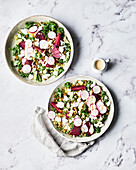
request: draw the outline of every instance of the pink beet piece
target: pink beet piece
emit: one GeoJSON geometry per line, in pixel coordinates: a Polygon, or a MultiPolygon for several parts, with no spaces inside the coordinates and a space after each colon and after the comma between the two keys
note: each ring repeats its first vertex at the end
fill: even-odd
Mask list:
{"type": "Polygon", "coordinates": [[[70,135],[72,135],[79,136],[81,132],[81,127],[78,127],[74,126],[74,128],[70,131],[70,135]]]}
{"type": "Polygon", "coordinates": [[[66,115],[66,119],[70,118],[69,117],[69,112],[67,112],[66,115]]]}
{"type": "Polygon", "coordinates": [[[32,61],[30,60],[26,60],[25,64],[32,65],[32,61]]]}
{"type": "Polygon", "coordinates": [[[60,44],[60,33],[58,33],[54,46],[55,45],[57,48],[60,44]]]}
{"type": "Polygon", "coordinates": [[[72,92],[73,91],[76,91],[86,89],[86,86],[75,86],[71,87],[72,92]]]}
{"type": "Polygon", "coordinates": [[[88,127],[88,132],[85,132],[89,135],[87,136],[91,136],[91,135],[89,131],[91,124],[90,122],[86,122],[86,126],[88,127]]]}
{"type": "Polygon", "coordinates": [[[25,46],[25,41],[21,41],[19,44],[19,46],[23,48],[24,50],[25,46]]]}
{"type": "Polygon", "coordinates": [[[53,56],[53,57],[58,58],[62,57],[61,56],[59,51],[55,46],[52,50],[51,48],[51,52],[53,56]]]}
{"type": "Polygon", "coordinates": [[[43,50],[38,47],[34,46],[34,50],[35,49],[41,52],[42,53],[45,51],[43,50]]]}
{"type": "Polygon", "coordinates": [[[100,96],[96,94],[92,94],[96,97],[96,101],[100,100],[100,96]]]}
{"type": "Polygon", "coordinates": [[[44,40],[45,38],[45,37],[44,33],[40,32],[38,32],[35,36],[36,38],[40,40],[44,40]]]}
{"type": "Polygon", "coordinates": [[[53,68],[55,66],[53,65],[49,65],[47,62],[46,67],[53,68]]]}
{"type": "Polygon", "coordinates": [[[60,113],[62,113],[62,110],[61,110],[57,107],[55,102],[52,102],[50,103],[52,107],[53,107],[60,113]]]}

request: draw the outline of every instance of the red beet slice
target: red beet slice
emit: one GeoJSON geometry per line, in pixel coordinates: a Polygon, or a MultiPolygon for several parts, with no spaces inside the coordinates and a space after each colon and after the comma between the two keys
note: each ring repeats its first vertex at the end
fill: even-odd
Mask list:
{"type": "Polygon", "coordinates": [[[86,126],[88,127],[88,132],[85,132],[89,135],[87,136],[91,136],[91,135],[89,131],[91,124],[90,122],[86,122],[86,126]]]}
{"type": "Polygon", "coordinates": [[[74,128],[70,131],[70,135],[72,135],[79,136],[81,132],[81,127],[78,127],[74,126],[74,128]]]}
{"type": "Polygon", "coordinates": [[[38,47],[34,46],[34,50],[35,49],[41,52],[42,53],[45,51],[43,50],[38,47]]]}
{"type": "Polygon", "coordinates": [[[60,113],[62,113],[62,110],[61,110],[57,107],[55,102],[52,102],[50,103],[52,107],[53,107],[60,113]]]}
{"type": "Polygon", "coordinates": [[[99,95],[95,94],[92,94],[96,97],[96,101],[100,100],[101,99],[99,95]]]}
{"type": "Polygon", "coordinates": [[[46,67],[53,68],[55,66],[53,65],[49,65],[47,62],[46,67]]]}
{"type": "Polygon", "coordinates": [[[24,50],[25,46],[25,41],[21,41],[19,44],[19,46],[23,48],[24,50]]]}
{"type": "Polygon", "coordinates": [[[59,51],[55,46],[52,50],[51,48],[51,52],[53,56],[53,57],[58,58],[62,57],[61,56],[59,51]]]}
{"type": "Polygon", "coordinates": [[[66,115],[66,119],[70,118],[69,117],[69,113],[71,112],[67,112],[66,115]]]}
{"type": "Polygon", "coordinates": [[[40,40],[44,40],[45,38],[45,37],[44,33],[40,32],[38,32],[35,36],[36,38],[40,40]]]}
{"type": "Polygon", "coordinates": [[[73,91],[76,91],[86,89],[86,86],[75,86],[71,87],[72,92],[73,91]]]}
{"type": "Polygon", "coordinates": [[[60,33],[58,33],[56,40],[54,45],[58,47],[60,44],[60,33]]]}
{"type": "Polygon", "coordinates": [[[26,60],[25,64],[32,65],[32,61],[30,60],[26,60]]]}

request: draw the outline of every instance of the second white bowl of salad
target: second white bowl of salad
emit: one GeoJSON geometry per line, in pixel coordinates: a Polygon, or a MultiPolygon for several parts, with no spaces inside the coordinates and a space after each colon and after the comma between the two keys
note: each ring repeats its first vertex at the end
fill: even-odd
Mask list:
{"type": "Polygon", "coordinates": [[[66,79],[55,88],[51,95],[49,99],[48,108],[48,113],[47,113],[49,120],[56,131],[58,133],[62,136],[72,141],[81,142],[85,142],[93,140],[99,137],[107,130],[111,123],[113,118],[114,112],[114,105],[112,97],[109,91],[104,84],[97,80],[91,77],[85,76],[75,76],[66,79]]]}
{"type": "Polygon", "coordinates": [[[6,58],[8,65],[11,70],[18,78],[27,83],[35,85],[43,85],[51,83],[57,80],[64,75],[70,66],[71,62],[72,62],[74,50],[72,38],[69,32],[64,25],[55,19],[45,16],[38,15],[40,16],[33,16],[25,19],[19,22],[11,31],[7,39],[5,47],[5,52],[6,58]]]}

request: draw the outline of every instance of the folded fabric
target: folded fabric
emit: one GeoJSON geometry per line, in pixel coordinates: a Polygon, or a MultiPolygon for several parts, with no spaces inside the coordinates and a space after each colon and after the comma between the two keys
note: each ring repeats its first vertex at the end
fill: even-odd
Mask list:
{"type": "Polygon", "coordinates": [[[46,112],[46,110],[42,108],[38,107],[37,107],[35,111],[31,128],[31,130],[35,137],[44,145],[50,150],[57,156],[66,157],[72,157],[76,156],[80,154],[92,145],[93,145],[95,141],[91,141],[86,143],[79,143],[68,140],[64,138],[57,133],[56,134],[56,130],[52,127],[51,123],[48,118],[46,112]]]}

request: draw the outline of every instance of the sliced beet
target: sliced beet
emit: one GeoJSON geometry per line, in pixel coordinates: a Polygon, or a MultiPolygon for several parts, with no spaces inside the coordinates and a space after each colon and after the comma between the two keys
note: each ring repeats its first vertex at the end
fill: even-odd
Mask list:
{"type": "Polygon", "coordinates": [[[49,65],[47,62],[46,67],[53,68],[55,66],[53,65],[49,65]]]}
{"type": "Polygon", "coordinates": [[[70,135],[72,135],[79,136],[81,132],[81,127],[78,127],[74,126],[74,128],[70,131],[70,135]]]}
{"type": "Polygon", "coordinates": [[[53,56],[53,57],[58,58],[62,57],[61,56],[60,52],[59,51],[55,46],[52,50],[51,48],[51,52],[53,56]]]}
{"type": "Polygon", "coordinates": [[[36,38],[40,40],[44,40],[45,38],[45,37],[44,33],[40,32],[38,32],[35,36],[36,38]]]}
{"type": "Polygon", "coordinates": [[[92,94],[96,97],[96,101],[100,100],[101,99],[99,95],[95,94],[92,94]]]}
{"type": "Polygon", "coordinates": [[[60,113],[62,113],[62,110],[61,110],[57,107],[55,102],[52,102],[50,103],[52,107],[53,107],[60,113]]]}
{"type": "Polygon", "coordinates": [[[60,33],[58,33],[56,40],[54,45],[58,47],[60,44],[60,33]]]}
{"type": "Polygon", "coordinates": [[[23,48],[24,50],[25,46],[25,41],[21,41],[19,44],[19,46],[23,48]]]}
{"type": "Polygon", "coordinates": [[[86,86],[75,86],[71,87],[72,92],[73,91],[76,91],[86,89],[86,86]]]}
{"type": "Polygon", "coordinates": [[[26,60],[25,64],[32,65],[32,61],[30,60],[26,60]]]}
{"type": "Polygon", "coordinates": [[[34,46],[34,50],[35,49],[41,52],[42,53],[45,51],[43,50],[38,47],[34,46]]]}
{"type": "Polygon", "coordinates": [[[86,126],[88,127],[88,132],[85,132],[89,135],[87,136],[91,136],[91,133],[89,131],[91,124],[90,122],[86,122],[86,126]]]}
{"type": "Polygon", "coordinates": [[[66,119],[70,118],[69,117],[69,112],[70,114],[69,110],[66,114],[66,119]]]}

